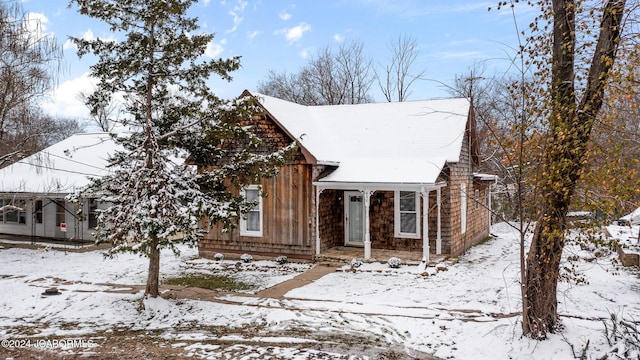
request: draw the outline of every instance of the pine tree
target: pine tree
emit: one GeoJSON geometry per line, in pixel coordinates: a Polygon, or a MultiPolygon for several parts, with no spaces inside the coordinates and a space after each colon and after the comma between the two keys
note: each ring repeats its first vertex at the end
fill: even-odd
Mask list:
{"type": "Polygon", "coordinates": [[[197,19],[187,16],[187,11],[196,0],[71,0],[71,6],[77,5],[81,14],[100,20],[108,24],[118,41],[71,39],[78,46],[78,55],[94,54],[99,59],[91,68],[91,75],[99,80],[95,92],[87,97],[87,104],[94,112],[116,93],[122,97],[126,123],[132,131],[123,135],[111,135],[123,148],[109,159],[110,175],[97,179],[76,195],[76,199],[99,196],[109,207],[99,213],[95,236],[98,242],[111,242],[110,256],[126,251],[149,257],[149,270],[145,295],[157,297],[159,284],[160,251],[166,248],[177,252],[176,244],[197,242],[207,225],[202,218],[233,227],[239,217],[255,204],[246,201],[234,190],[263,176],[275,175],[277,167],[291,147],[272,153],[260,152],[260,140],[239,120],[248,118],[257,111],[249,100],[224,101],[213,94],[206,83],[212,74],[231,81],[230,73],[239,68],[239,57],[223,60],[202,59],[206,48],[213,38],[213,34],[198,34],[197,19]],[[197,171],[183,160],[188,156],[189,162],[210,166],[209,171],[197,171]]]}

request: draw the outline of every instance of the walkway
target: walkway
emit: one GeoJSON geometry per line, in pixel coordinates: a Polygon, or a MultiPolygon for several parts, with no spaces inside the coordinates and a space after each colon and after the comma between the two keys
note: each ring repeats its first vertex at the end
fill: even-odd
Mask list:
{"type": "Polygon", "coordinates": [[[261,291],[255,295],[259,297],[268,298],[282,299],[286,293],[293,289],[305,286],[315,281],[328,274],[336,271],[337,267],[324,263],[320,263],[303,273],[287,281],[261,291]]]}

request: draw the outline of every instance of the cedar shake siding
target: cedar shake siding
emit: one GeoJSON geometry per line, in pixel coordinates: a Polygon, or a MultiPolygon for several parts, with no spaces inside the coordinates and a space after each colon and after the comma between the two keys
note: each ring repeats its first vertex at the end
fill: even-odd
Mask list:
{"type": "Polygon", "coordinates": [[[320,239],[321,243],[321,250],[325,250],[337,246],[343,246],[345,242],[344,227],[344,192],[336,190],[324,190],[320,195],[320,201],[318,213],[319,215],[320,239]]]}
{"type": "Polygon", "coordinates": [[[476,160],[472,155],[474,151],[474,143],[468,139],[470,132],[468,127],[463,140],[459,163],[448,163],[448,186],[443,189],[443,203],[447,204],[447,211],[442,217],[447,219],[447,223],[442,223],[443,253],[455,256],[462,254],[470,247],[489,235],[489,224],[488,211],[485,200],[489,189],[487,182],[474,183],[473,170],[476,166],[476,160]],[[466,200],[466,228],[463,234],[462,202],[462,198],[466,200]],[[479,191],[479,200],[483,199],[476,209],[475,190],[479,191]],[[462,193],[463,186],[466,190],[464,197],[462,193]],[[443,239],[451,239],[446,241],[443,239]]]}

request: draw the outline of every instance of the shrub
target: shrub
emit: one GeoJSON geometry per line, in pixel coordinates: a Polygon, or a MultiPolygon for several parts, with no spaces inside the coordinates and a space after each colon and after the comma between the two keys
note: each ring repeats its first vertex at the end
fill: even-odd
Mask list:
{"type": "Polygon", "coordinates": [[[357,268],[363,265],[362,261],[356,258],[355,258],[351,260],[350,266],[352,270],[357,268]]]}
{"type": "Polygon", "coordinates": [[[400,268],[402,264],[402,260],[396,257],[391,257],[387,262],[388,266],[391,268],[400,268]]]}
{"type": "Polygon", "coordinates": [[[248,263],[252,261],[253,261],[253,256],[249,254],[245,253],[246,254],[242,254],[240,258],[244,263],[248,263]]]}
{"type": "Polygon", "coordinates": [[[276,263],[281,264],[279,265],[285,264],[289,261],[288,260],[287,256],[279,256],[275,258],[276,263]]]}
{"type": "Polygon", "coordinates": [[[224,259],[224,255],[220,253],[216,253],[214,256],[214,260],[219,261],[225,260],[224,259]]]}
{"type": "Polygon", "coordinates": [[[606,321],[602,320],[605,328],[604,335],[610,347],[605,355],[598,359],[606,359],[610,357],[612,359],[635,359],[640,357],[640,332],[637,325],[632,321],[626,320],[621,317],[620,318],[614,313],[610,313],[610,325],[608,325],[606,321]]]}

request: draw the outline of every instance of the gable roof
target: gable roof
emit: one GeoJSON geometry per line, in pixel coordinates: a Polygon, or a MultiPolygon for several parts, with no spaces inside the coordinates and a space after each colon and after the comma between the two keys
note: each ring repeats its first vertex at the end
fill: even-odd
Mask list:
{"type": "Polygon", "coordinates": [[[469,100],[465,98],[388,103],[374,103],[347,105],[305,106],[261,94],[244,92],[255,97],[264,109],[283,130],[299,141],[304,151],[308,152],[318,164],[334,164],[338,167],[319,182],[434,184],[446,162],[458,162],[471,108],[469,100]]]}
{"type": "Polygon", "coordinates": [[[118,147],[107,133],[92,133],[90,134],[76,134],[39,152],[0,169],[0,193],[26,193],[53,194],[70,193],[89,183],[87,176],[100,177],[109,173],[106,168],[108,156],[113,154],[118,147]]]}

